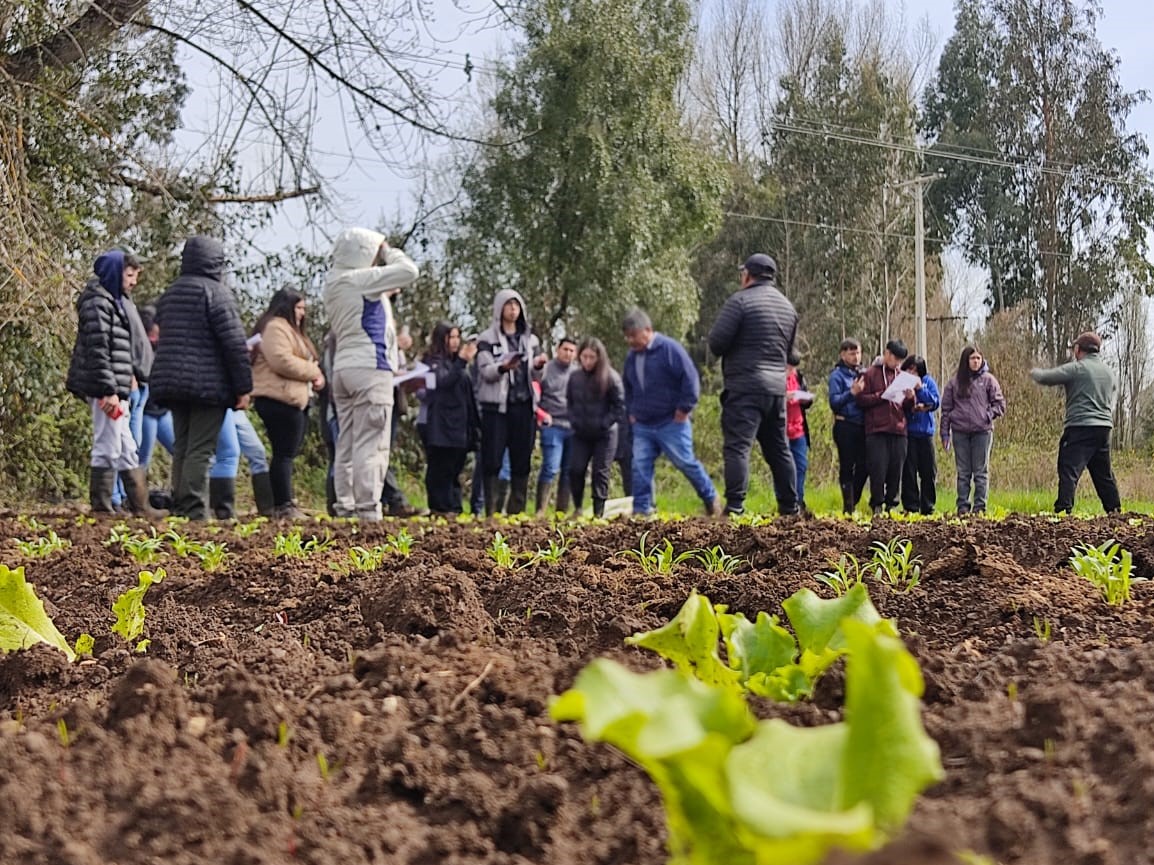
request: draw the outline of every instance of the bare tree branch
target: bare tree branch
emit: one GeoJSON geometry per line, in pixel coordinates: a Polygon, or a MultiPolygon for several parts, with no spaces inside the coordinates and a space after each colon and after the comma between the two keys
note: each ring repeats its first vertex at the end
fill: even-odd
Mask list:
{"type": "Polygon", "coordinates": [[[190,201],[201,200],[212,204],[235,203],[277,203],[288,200],[320,194],[319,186],[280,191],[264,194],[226,194],[185,186],[179,183],[171,184],[160,184],[133,177],[122,172],[112,174],[110,179],[123,186],[150,194],[179,201],[190,201]]]}
{"type": "Polygon", "coordinates": [[[35,79],[44,69],[69,67],[85,58],[91,46],[104,43],[144,9],[149,0],[97,0],[80,16],[45,40],[0,58],[0,65],[15,81],[27,83],[35,79]]]}

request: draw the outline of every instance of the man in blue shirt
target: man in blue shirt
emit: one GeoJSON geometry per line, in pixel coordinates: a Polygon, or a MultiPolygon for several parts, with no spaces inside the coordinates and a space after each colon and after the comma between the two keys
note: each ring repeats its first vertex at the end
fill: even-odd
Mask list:
{"type": "Polygon", "coordinates": [[[640,310],[633,310],[624,319],[622,329],[630,351],[625,361],[623,377],[626,407],[633,438],[632,489],[634,514],[644,516],[654,512],[653,490],[654,468],[657,457],[663,454],[686,476],[703,502],[707,515],[720,516],[724,505],[705,469],[694,453],[690,416],[700,397],[700,380],[696,368],[685,350],[678,342],[654,331],[648,315],[640,310]]]}

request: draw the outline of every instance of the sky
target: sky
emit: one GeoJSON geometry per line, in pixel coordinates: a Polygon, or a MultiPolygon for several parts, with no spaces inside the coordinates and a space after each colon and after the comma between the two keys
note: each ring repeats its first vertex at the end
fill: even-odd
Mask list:
{"type": "MultiPolygon", "coordinates": [[[[271,224],[257,241],[259,247],[269,251],[297,239],[321,251],[340,226],[356,224],[377,227],[393,220],[412,216],[422,181],[440,172],[414,152],[412,162],[403,166],[392,165],[366,146],[352,123],[345,122],[340,103],[335,99],[321,102],[321,120],[317,129],[318,166],[329,182],[335,214],[330,224],[314,226],[300,203],[283,203],[271,224]]],[[[459,108],[457,116],[476,115],[476,88],[468,85],[463,68],[467,56],[483,73],[488,61],[508,38],[495,28],[458,37],[465,15],[452,0],[429,0],[432,22],[426,30],[432,63],[440,64],[437,85],[459,108]]],[[[1119,77],[1125,91],[1154,90],[1154,53],[1149,48],[1149,33],[1154,25],[1154,13],[1146,0],[1104,0],[1097,30],[1100,42],[1120,57],[1119,77]]],[[[953,0],[907,0],[903,3],[885,1],[882,5],[896,16],[903,16],[908,25],[927,19],[939,52],[953,32],[954,8],[953,0]]],[[[213,109],[208,103],[210,88],[203,87],[195,60],[187,64],[193,93],[184,115],[186,144],[215,123],[213,109]]],[[[962,287],[960,304],[964,312],[980,314],[984,279],[981,273],[965,267],[957,256],[947,267],[962,287]]],[[[1146,102],[1131,113],[1129,129],[1143,133],[1148,142],[1154,142],[1154,104],[1146,102]]],[[[433,161],[447,156],[447,145],[434,146],[433,161]]],[[[702,15],[707,16],[713,3],[703,0],[702,15]]],[[[470,0],[474,12],[488,0],[470,0]]]]}

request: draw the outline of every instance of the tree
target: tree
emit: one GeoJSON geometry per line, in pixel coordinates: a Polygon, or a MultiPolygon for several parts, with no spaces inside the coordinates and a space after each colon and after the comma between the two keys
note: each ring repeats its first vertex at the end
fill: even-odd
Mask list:
{"type": "Polygon", "coordinates": [[[1118,57],[1102,48],[1094,32],[1100,6],[1085,0],[959,0],[956,33],[943,51],[936,79],[928,89],[921,123],[932,144],[928,162],[945,176],[931,191],[934,210],[970,259],[990,272],[990,306],[999,311],[1030,300],[1036,330],[1051,361],[1063,356],[1068,339],[1084,328],[1111,329],[1110,314],[1119,285],[1133,283],[1149,291],[1154,273],[1145,258],[1147,232],[1154,226],[1154,196],[1144,168],[1149,149],[1142,137],[1126,131],[1127,116],[1146,95],[1124,92],[1117,79],[1118,57]]]}
{"type": "Polygon", "coordinates": [[[660,328],[681,337],[697,313],[697,289],[689,274],[690,248],[711,236],[726,180],[718,162],[684,130],[675,94],[690,57],[689,11],[685,0],[541,0],[521,13],[522,41],[512,62],[498,73],[496,94],[490,101],[490,137],[506,145],[478,151],[464,173],[465,202],[459,235],[449,243],[449,255],[474,300],[480,322],[488,322],[490,300],[496,288],[515,287],[526,296],[546,330],[559,326],[604,337],[618,332],[621,315],[633,304],[647,308],[660,328]]]}

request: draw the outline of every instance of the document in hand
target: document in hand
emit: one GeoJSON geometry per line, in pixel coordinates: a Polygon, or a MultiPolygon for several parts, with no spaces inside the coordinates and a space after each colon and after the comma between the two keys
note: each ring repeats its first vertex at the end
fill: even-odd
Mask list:
{"type": "Polygon", "coordinates": [[[921,386],[921,381],[915,374],[908,372],[900,372],[895,379],[886,389],[882,394],[882,398],[895,403],[900,404],[905,400],[905,390],[913,390],[921,386]]]}
{"type": "Polygon", "coordinates": [[[436,375],[430,372],[430,368],[425,364],[418,361],[414,365],[412,369],[394,377],[394,386],[403,387],[408,391],[415,390],[423,387],[428,390],[435,389],[436,385],[436,375]]]}

